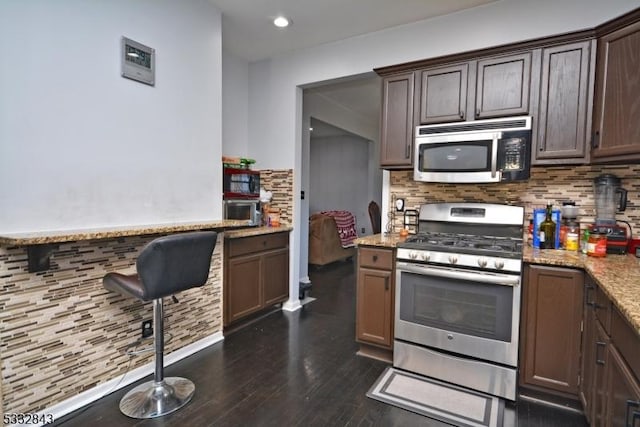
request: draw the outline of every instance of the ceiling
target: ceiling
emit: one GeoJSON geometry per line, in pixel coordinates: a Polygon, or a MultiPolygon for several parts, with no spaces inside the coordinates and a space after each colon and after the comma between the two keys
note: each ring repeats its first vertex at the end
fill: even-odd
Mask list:
{"type": "Polygon", "coordinates": [[[263,59],[292,50],[306,48],[388,28],[455,12],[492,2],[497,0],[309,0],[208,0],[222,12],[222,43],[224,49],[251,62],[263,59]],[[292,19],[292,25],[285,29],[276,28],[270,21],[280,13],[292,19]]]}
{"type": "MultiPolygon", "coordinates": [[[[225,50],[250,62],[256,61],[289,51],[306,48],[388,28],[455,12],[492,2],[496,0],[294,0],[208,0],[222,11],[222,43],[225,50]],[[292,25],[284,29],[276,28],[272,23],[273,18],[281,13],[292,20],[292,25]]],[[[359,115],[364,120],[374,123],[379,121],[381,101],[381,89],[379,76],[350,79],[305,89],[305,93],[312,92],[359,115]]],[[[351,134],[347,131],[316,120],[312,138],[351,134]]]]}

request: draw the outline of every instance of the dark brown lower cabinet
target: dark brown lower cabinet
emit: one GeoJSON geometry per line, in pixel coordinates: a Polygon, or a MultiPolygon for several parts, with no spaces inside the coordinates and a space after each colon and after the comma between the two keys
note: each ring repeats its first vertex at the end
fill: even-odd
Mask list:
{"type": "Polygon", "coordinates": [[[615,346],[611,346],[609,356],[607,368],[606,401],[606,408],[608,408],[607,423],[604,425],[613,426],[623,426],[636,427],[640,426],[640,386],[627,366],[623,358],[617,350],[615,346]]]}
{"type": "Polygon", "coordinates": [[[223,301],[224,327],[254,313],[277,303],[287,301],[289,292],[289,236],[287,232],[255,236],[225,239],[225,245],[223,301]]]}
{"type": "Polygon", "coordinates": [[[580,386],[580,396],[586,416],[592,427],[640,427],[640,384],[638,380],[640,373],[640,362],[638,358],[640,351],[640,339],[631,326],[630,327],[592,279],[588,277],[585,287],[585,302],[584,333],[582,347],[583,364],[582,362],[583,381],[580,386]]]}
{"type": "Polygon", "coordinates": [[[550,391],[572,398],[577,398],[579,379],[583,288],[584,284],[584,274],[581,270],[528,264],[525,268],[521,330],[520,382],[521,386],[550,391]]]}
{"type": "Polygon", "coordinates": [[[393,346],[394,286],[393,267],[393,251],[388,249],[370,248],[364,247],[359,249],[358,255],[356,322],[356,340],[367,345],[372,345],[387,350],[391,350],[393,346]]]}

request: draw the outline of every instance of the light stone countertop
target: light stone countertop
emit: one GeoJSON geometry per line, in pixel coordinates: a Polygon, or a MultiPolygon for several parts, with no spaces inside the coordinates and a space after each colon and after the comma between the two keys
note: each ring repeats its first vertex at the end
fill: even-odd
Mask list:
{"type": "Polygon", "coordinates": [[[249,227],[250,223],[244,220],[215,220],[211,221],[181,222],[159,224],[125,226],[88,229],[11,233],[0,234],[0,245],[22,246],[88,240],[113,238],[144,235],[203,230],[223,230],[229,228],[249,227]]]}
{"type": "Polygon", "coordinates": [[[354,242],[356,246],[375,246],[380,247],[395,248],[398,243],[404,241],[406,237],[400,237],[398,233],[385,233],[381,234],[378,234],[360,237],[355,240],[354,242]]]}
{"type": "MultiPolygon", "coordinates": [[[[580,253],[561,250],[541,250],[525,246],[523,253],[523,262],[528,263],[582,269],[588,273],[602,289],[640,337],[640,259],[630,254],[624,255],[608,255],[602,258],[592,257],[580,253]]],[[[398,234],[378,234],[370,236],[365,236],[357,239],[356,244],[360,246],[373,246],[391,248],[395,248],[397,244],[403,240],[398,234]]]]}

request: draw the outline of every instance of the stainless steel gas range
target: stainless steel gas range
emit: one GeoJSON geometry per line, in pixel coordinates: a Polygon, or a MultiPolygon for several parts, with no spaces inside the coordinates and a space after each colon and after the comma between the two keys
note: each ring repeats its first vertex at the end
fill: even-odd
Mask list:
{"type": "Polygon", "coordinates": [[[463,203],[424,204],[420,209],[418,232],[397,246],[394,366],[399,368],[512,400],[516,398],[518,348],[522,267],[522,243],[524,211],[522,207],[493,204],[463,203]]]}

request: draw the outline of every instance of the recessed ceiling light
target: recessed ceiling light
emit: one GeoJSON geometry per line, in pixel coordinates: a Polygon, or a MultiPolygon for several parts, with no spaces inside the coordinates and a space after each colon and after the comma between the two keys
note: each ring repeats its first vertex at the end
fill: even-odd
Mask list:
{"type": "Polygon", "coordinates": [[[283,16],[278,16],[273,20],[273,24],[278,27],[281,28],[282,28],[286,27],[290,25],[290,20],[287,18],[283,16]]]}

